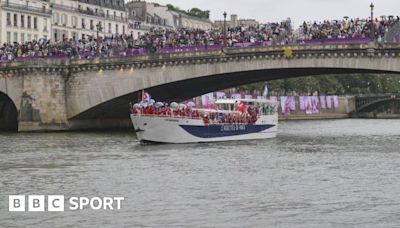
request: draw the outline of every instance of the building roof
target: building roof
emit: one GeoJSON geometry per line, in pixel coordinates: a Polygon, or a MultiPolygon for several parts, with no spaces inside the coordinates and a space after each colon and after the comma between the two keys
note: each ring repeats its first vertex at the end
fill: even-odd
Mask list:
{"type": "Polygon", "coordinates": [[[118,10],[125,11],[125,5],[124,0],[78,0],[79,2],[88,4],[95,5],[107,8],[115,9],[118,10]]]}

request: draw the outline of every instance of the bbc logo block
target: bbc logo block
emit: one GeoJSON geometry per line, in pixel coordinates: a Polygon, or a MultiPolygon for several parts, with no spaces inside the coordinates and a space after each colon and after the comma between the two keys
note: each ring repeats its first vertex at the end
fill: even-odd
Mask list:
{"type": "Polygon", "coordinates": [[[57,212],[64,211],[64,196],[60,195],[51,195],[47,196],[47,203],[45,195],[30,195],[26,197],[25,195],[9,195],[9,212],[22,212],[26,211],[33,212],[42,212],[46,211],[46,204],[47,206],[47,211],[52,212],[57,212]]]}
{"type": "Polygon", "coordinates": [[[14,212],[24,212],[25,210],[25,196],[23,195],[10,195],[9,198],[9,211],[14,212]]]}

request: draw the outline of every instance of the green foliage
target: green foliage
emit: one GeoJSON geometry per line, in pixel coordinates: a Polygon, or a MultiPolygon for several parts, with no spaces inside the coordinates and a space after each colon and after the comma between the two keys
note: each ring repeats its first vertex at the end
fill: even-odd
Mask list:
{"type": "Polygon", "coordinates": [[[180,12],[185,13],[185,11],[181,9],[177,6],[175,6],[171,4],[168,4],[166,5],[169,10],[180,12]]]}
{"type": "MultiPolygon", "coordinates": [[[[346,75],[328,75],[312,76],[296,78],[275,80],[268,82],[268,87],[271,94],[287,94],[310,95],[317,93],[322,95],[325,94],[351,95],[360,94],[370,94],[393,93],[400,93],[400,75],[370,74],[350,74],[346,75]]],[[[263,91],[264,86],[264,82],[261,82],[239,87],[239,90],[246,91],[263,91]]]]}
{"type": "Polygon", "coordinates": [[[189,15],[203,18],[207,18],[208,19],[210,15],[210,11],[206,10],[207,11],[204,11],[198,8],[193,8],[187,12],[189,15]]]}
{"type": "Polygon", "coordinates": [[[169,10],[178,12],[187,14],[187,15],[204,18],[209,19],[210,15],[210,11],[208,10],[206,10],[204,11],[198,8],[193,8],[187,11],[183,10],[178,7],[171,4],[168,4],[166,5],[169,10]]]}

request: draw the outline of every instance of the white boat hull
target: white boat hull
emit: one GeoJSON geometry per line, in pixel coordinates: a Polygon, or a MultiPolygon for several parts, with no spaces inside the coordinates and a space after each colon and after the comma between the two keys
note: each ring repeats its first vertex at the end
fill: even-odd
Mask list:
{"type": "Polygon", "coordinates": [[[267,139],[276,137],[278,126],[278,115],[269,115],[261,116],[255,124],[204,124],[203,119],[194,119],[179,117],[171,117],[136,115],[131,115],[131,119],[139,140],[143,142],[172,143],[191,143],[210,142],[242,140],[267,139]]]}

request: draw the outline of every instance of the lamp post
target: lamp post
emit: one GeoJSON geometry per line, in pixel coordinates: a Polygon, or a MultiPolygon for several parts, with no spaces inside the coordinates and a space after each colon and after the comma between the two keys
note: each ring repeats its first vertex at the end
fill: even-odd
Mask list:
{"type": "Polygon", "coordinates": [[[97,34],[96,41],[97,45],[97,49],[98,55],[100,55],[100,51],[99,48],[100,50],[99,35],[99,31],[103,30],[102,29],[101,23],[100,21],[96,24],[97,34]]]}
{"type": "Polygon", "coordinates": [[[370,6],[371,10],[371,29],[370,33],[371,33],[370,35],[371,41],[374,41],[374,18],[373,13],[374,5],[372,2],[370,6]]]}
{"type": "Polygon", "coordinates": [[[225,12],[223,13],[224,19],[224,48],[228,47],[227,46],[227,34],[226,21],[227,13],[225,12]]]}

